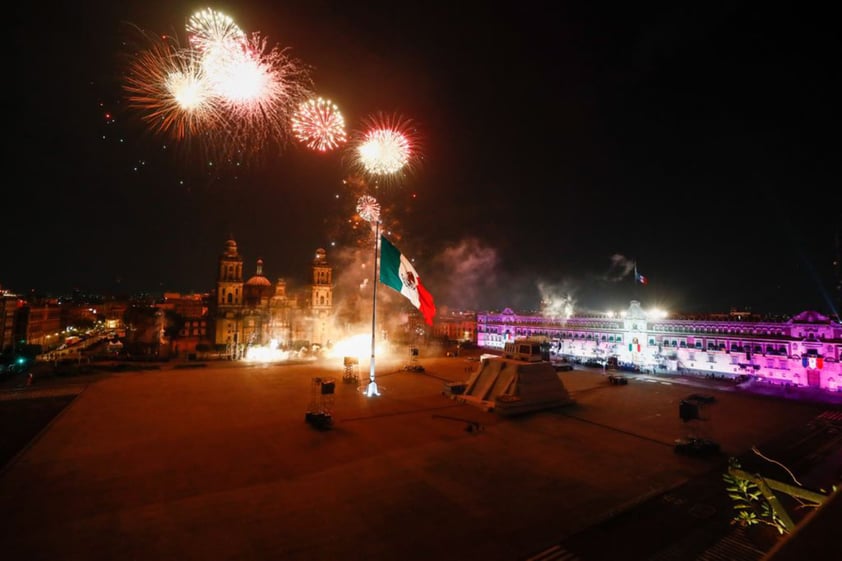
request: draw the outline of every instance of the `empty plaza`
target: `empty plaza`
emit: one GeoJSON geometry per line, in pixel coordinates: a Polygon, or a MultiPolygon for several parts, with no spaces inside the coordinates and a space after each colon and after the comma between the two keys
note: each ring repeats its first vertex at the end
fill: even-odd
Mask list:
{"type": "Polygon", "coordinates": [[[674,441],[692,431],[719,442],[724,456],[737,455],[833,407],[708,388],[717,401],[703,410],[703,420],[687,423],[678,418],[679,403],[693,388],[668,381],[635,379],[625,386],[610,385],[600,372],[581,370],[558,373],[574,402],[570,405],[509,418],[444,396],[445,382],[465,380],[478,363],[458,358],[424,358],[424,373],[404,371],[399,360],[377,360],[380,397],[368,398],[357,387],[368,380],[365,368],[358,383],[343,381],[342,360],[300,364],[258,366],[224,363],[201,368],[156,370],[109,375],[79,387],[77,397],[6,466],[0,478],[1,549],[16,559],[222,559],[229,560],[398,559],[476,559],[510,561],[528,558],[644,500],[713,470],[724,471],[724,460],[692,458],[674,453],[674,441]],[[329,409],[333,424],[321,431],[304,420],[307,411],[329,409]],[[324,397],[317,380],[335,380],[335,393],[324,397]]]}

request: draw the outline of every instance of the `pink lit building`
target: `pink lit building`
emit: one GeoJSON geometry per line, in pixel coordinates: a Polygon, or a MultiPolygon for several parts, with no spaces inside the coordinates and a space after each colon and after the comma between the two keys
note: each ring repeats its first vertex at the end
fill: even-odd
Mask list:
{"type": "Polygon", "coordinates": [[[618,315],[555,317],[542,314],[521,315],[507,308],[501,312],[477,313],[477,342],[480,347],[501,350],[506,342],[521,337],[541,338],[549,343],[552,353],[577,360],[604,363],[610,360],[621,364],[632,365],[644,371],[677,372],[688,371],[732,377],[747,375],[772,383],[821,388],[831,391],[842,391],[842,369],[839,361],[842,354],[842,324],[814,311],[805,311],[785,321],[749,321],[667,318],[644,311],[638,301],[632,301],[627,311],[618,315]]]}

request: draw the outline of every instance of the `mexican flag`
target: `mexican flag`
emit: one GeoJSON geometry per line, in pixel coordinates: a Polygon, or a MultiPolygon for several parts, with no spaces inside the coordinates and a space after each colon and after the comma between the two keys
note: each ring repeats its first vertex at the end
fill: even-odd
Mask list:
{"type": "Polygon", "coordinates": [[[432,295],[425,289],[417,272],[408,259],[393,245],[385,237],[381,235],[380,266],[380,282],[399,292],[409,300],[422,314],[426,323],[432,326],[435,313],[435,307],[432,295]]]}

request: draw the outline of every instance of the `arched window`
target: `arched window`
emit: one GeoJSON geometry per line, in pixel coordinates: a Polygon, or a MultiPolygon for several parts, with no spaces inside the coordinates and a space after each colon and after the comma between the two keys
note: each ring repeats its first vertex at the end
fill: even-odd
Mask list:
{"type": "Polygon", "coordinates": [[[229,304],[233,303],[233,294],[229,292],[227,295],[227,303],[229,304]]]}

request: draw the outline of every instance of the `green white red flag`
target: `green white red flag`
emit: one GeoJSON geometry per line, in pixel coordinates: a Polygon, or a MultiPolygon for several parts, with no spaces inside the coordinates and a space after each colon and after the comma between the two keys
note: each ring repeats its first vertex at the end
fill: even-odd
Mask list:
{"type": "Polygon", "coordinates": [[[417,272],[410,262],[394,245],[381,235],[380,266],[380,282],[394,289],[404,296],[419,310],[427,324],[432,325],[436,310],[432,296],[423,285],[417,272]]]}

